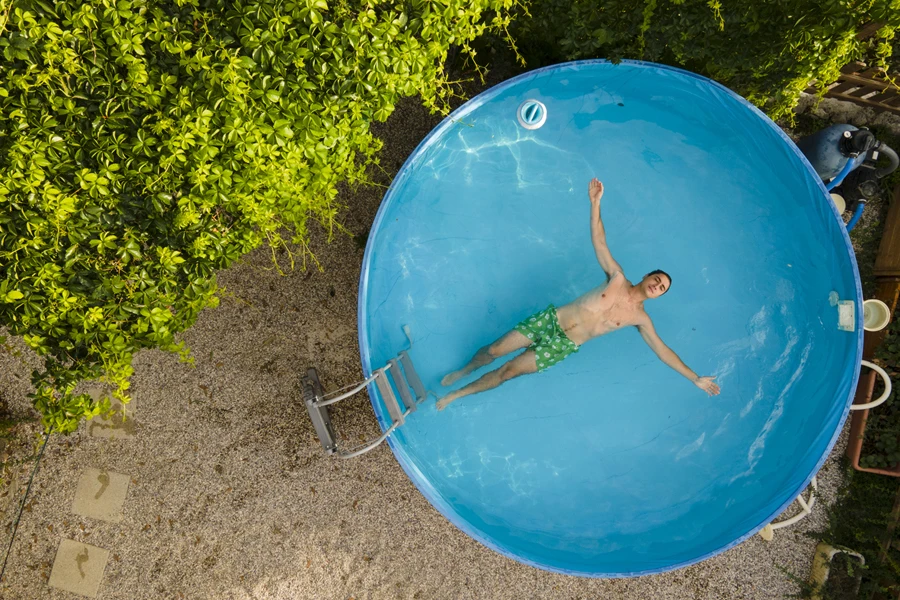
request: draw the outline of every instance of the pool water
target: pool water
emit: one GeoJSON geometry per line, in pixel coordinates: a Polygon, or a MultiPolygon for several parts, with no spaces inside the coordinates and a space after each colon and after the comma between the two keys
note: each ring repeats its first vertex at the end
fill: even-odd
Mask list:
{"type": "MultiPolygon", "coordinates": [[[[578,352],[545,372],[517,378],[494,390],[457,401],[440,413],[429,398],[390,439],[390,447],[412,480],[433,505],[459,528],[493,549],[536,567],[572,574],[608,577],[658,572],[694,563],[734,545],[770,521],[805,487],[831,449],[848,410],[861,359],[861,294],[855,259],[844,228],[814,172],[789,139],[764,115],[727,89],[691,73],[647,63],[586,61],[531,72],[488,90],[461,107],[433,131],[407,161],[387,193],[369,237],[359,292],[360,348],[367,375],[408,345],[401,326],[409,325],[414,345],[410,354],[426,387],[442,395],[440,379],[529,315],[553,303],[560,306],[605,281],[590,240],[588,182],[595,176],[605,183],[602,212],[610,250],[632,283],[658,267],[673,276],[671,291],[644,305],[662,339],[699,375],[716,375],[722,394],[712,398],[658,360],[633,327],[587,342],[578,352]],[[538,130],[525,130],[516,119],[516,109],[528,98],[544,103],[548,119],[538,130]],[[859,323],[855,332],[839,331],[834,297],[856,303],[859,323]]],[[[369,389],[382,428],[391,423],[375,389],[369,389]]],[[[501,365],[505,358],[459,382],[454,389],[501,365]]]]}

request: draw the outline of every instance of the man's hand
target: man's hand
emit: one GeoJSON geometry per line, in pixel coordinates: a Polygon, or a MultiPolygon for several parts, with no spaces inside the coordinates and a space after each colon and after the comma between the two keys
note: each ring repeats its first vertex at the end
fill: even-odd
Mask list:
{"type": "Polygon", "coordinates": [[[604,187],[602,183],[598,179],[594,178],[589,182],[589,198],[592,204],[599,204],[604,192],[604,187]]]}
{"type": "Polygon", "coordinates": [[[711,396],[717,395],[721,392],[719,386],[713,382],[714,377],[706,377],[699,377],[695,380],[693,382],[697,387],[707,392],[711,396]]]}

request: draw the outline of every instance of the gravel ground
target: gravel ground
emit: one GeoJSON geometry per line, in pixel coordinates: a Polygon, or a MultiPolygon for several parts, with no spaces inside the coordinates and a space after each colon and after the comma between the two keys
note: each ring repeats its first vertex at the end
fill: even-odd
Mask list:
{"type": "MultiPolygon", "coordinates": [[[[324,456],[299,396],[298,379],[308,366],[317,366],[327,390],[361,378],[356,329],[357,282],[363,251],[349,235],[327,243],[322,232],[313,232],[312,246],[324,270],[297,268],[283,276],[273,269],[269,250],[259,250],[219,276],[226,291],[220,308],[206,311],[184,337],[196,360],[194,367],[158,350],[138,354],[133,381],[135,439],[115,441],[88,437],[85,425],[74,435],[50,439],[15,540],[0,595],[9,599],[69,599],[77,596],[48,587],[47,581],[60,539],[69,538],[109,549],[111,553],[98,598],[107,599],[192,599],[503,598],[732,599],[782,598],[798,589],[784,571],[807,577],[815,542],[803,533],[826,526],[824,509],[766,543],[757,536],[716,557],[677,572],[626,580],[594,580],[558,575],[524,566],[490,551],[455,528],[425,501],[384,446],[359,459],[342,461],[324,456]],[[80,518],[70,511],[80,473],[90,466],[131,476],[122,522],[114,524],[80,518]]],[[[376,131],[385,141],[382,183],[387,183],[419,141],[439,121],[409,99],[376,131]]],[[[0,351],[0,387],[14,415],[29,415],[27,375],[37,360],[26,352],[19,357],[0,351]]],[[[374,187],[342,193],[348,207],[342,220],[353,233],[364,238],[385,189],[374,187]]],[[[351,441],[378,433],[366,398],[339,404],[333,416],[339,430],[351,441]]],[[[847,429],[819,475],[819,503],[832,502],[844,475],[838,460],[846,443],[847,429]]],[[[27,479],[30,464],[8,460],[4,477],[12,484],[0,501],[6,526],[13,520],[12,499],[27,479]]],[[[32,439],[19,437],[19,458],[27,458],[32,439]]]]}

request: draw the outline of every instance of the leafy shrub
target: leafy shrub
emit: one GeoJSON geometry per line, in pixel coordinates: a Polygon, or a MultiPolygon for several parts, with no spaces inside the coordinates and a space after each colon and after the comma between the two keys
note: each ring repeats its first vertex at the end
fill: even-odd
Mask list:
{"type": "Polygon", "coordinates": [[[598,57],[643,59],[682,67],[718,80],[765,109],[775,119],[789,114],[800,94],[814,78],[823,86],[835,81],[842,65],[867,55],[882,65],[893,51],[891,44],[900,21],[900,11],[892,0],[837,0],[824,2],[809,0],[669,0],[532,0],[528,8],[531,18],[517,18],[512,31],[529,65],[598,57]],[[857,31],[872,20],[884,24],[873,39],[857,40],[857,31]]]}
{"type": "Polygon", "coordinates": [[[486,31],[505,29],[514,0],[91,0],[0,0],[0,275],[0,323],[45,357],[45,369],[34,373],[35,401],[46,428],[67,433],[108,407],[74,391],[79,380],[99,378],[115,385],[114,395],[126,402],[132,357],[141,348],[161,348],[188,357],[186,347],[174,337],[192,324],[202,309],[217,304],[215,272],[260,245],[305,244],[308,220],[315,219],[333,231],[337,211],[336,192],[339,182],[364,182],[366,165],[376,162],[380,143],[369,133],[369,123],[389,117],[398,98],[418,94],[432,110],[443,110],[452,90],[443,68],[451,44],[470,51],[469,42],[486,31]]]}

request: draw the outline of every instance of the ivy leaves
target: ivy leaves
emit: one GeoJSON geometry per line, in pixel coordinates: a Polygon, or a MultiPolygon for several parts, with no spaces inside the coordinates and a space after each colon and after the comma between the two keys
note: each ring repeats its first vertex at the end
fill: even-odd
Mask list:
{"type": "Polygon", "coordinates": [[[47,428],[67,432],[104,407],[74,390],[81,379],[101,378],[113,384],[116,396],[126,401],[133,354],[143,348],[160,348],[189,356],[175,337],[194,322],[202,309],[217,304],[215,272],[263,243],[282,244],[284,230],[297,242],[305,241],[307,221],[314,218],[332,229],[338,184],[364,182],[366,165],[376,161],[380,143],[368,132],[371,121],[387,119],[400,97],[418,94],[432,110],[444,110],[452,89],[442,68],[451,43],[464,46],[488,29],[503,30],[515,0],[406,0],[100,0],[90,3],[73,0],[0,0],[0,75],[0,322],[46,357],[45,369],[34,375],[35,403],[47,428]]]}
{"type": "Polygon", "coordinates": [[[8,281],[2,281],[0,284],[0,302],[7,303],[13,303],[24,298],[24,294],[20,291],[16,289],[11,289],[8,281]]]}
{"type": "Polygon", "coordinates": [[[815,80],[819,86],[825,86],[836,80],[841,67],[862,56],[868,45],[877,45],[876,59],[884,63],[900,22],[900,14],[894,0],[837,1],[825,3],[808,0],[794,0],[787,2],[761,2],[757,0],[647,0],[635,3],[629,0],[535,0],[529,7],[530,15],[521,15],[515,22],[513,33],[533,63],[601,57],[615,59],[629,57],[680,66],[718,80],[766,110],[772,118],[789,117],[801,94],[815,80]],[[870,21],[884,23],[873,42],[855,39],[859,30],[870,21]]]}

